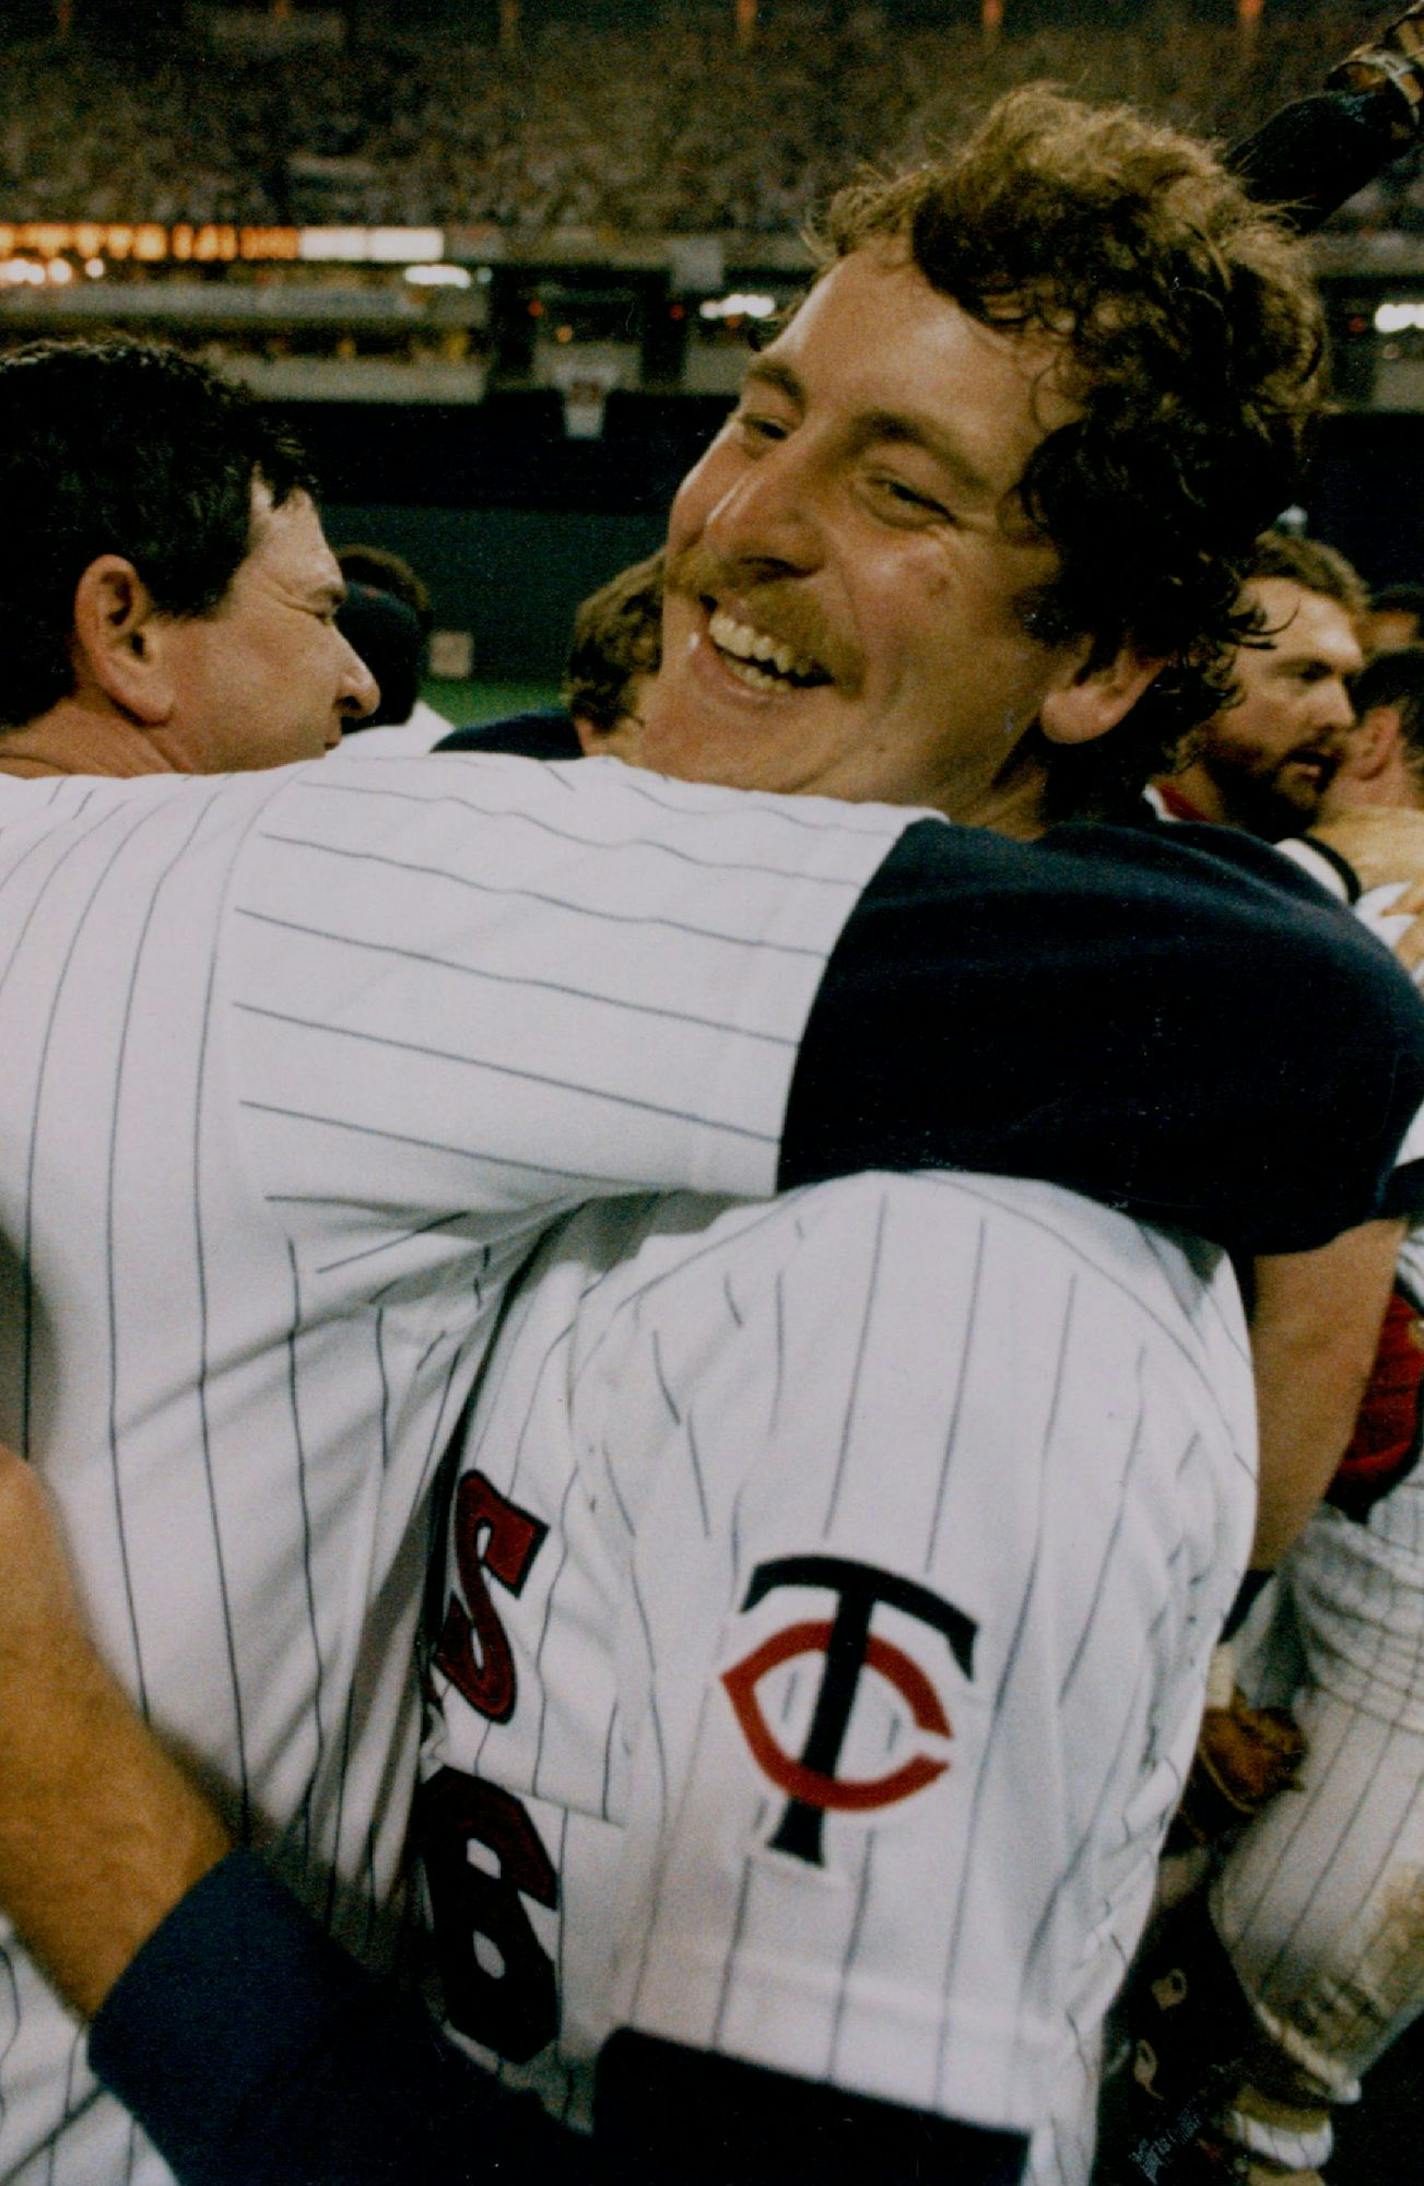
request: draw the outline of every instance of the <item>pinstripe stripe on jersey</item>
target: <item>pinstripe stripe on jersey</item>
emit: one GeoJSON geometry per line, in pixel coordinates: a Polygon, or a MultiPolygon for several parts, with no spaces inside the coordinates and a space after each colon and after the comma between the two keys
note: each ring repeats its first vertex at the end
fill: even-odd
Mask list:
{"type": "Polygon", "coordinates": [[[252,1825],[252,1802],[241,1673],[238,1656],[233,1584],[227,1568],[214,1459],[213,1423],[210,1410],[210,1321],[208,1251],[203,1218],[202,1155],[205,1127],[205,1089],[207,1085],[214,1002],[214,970],[210,964],[204,986],[197,1043],[189,1188],[191,1197],[193,1264],[196,1305],[196,1339],[199,1364],[195,1388],[205,1505],[224,1646],[225,1666],[233,1715],[232,1766],[237,1797],[236,1828],[244,1841],[252,1825]]]}
{"type": "Polygon", "coordinates": [[[300,1274],[295,1250],[289,1241],[287,1255],[291,1287],[291,1307],[286,1346],[287,1391],[296,1467],[297,1502],[300,1514],[300,1557],[307,1624],[311,1641],[312,1667],[308,1716],[315,1735],[314,1773],[321,1771],[325,1755],[324,1690],[325,1679],[314,1586],[312,1524],[308,1485],[308,1462],[302,1427],[300,1387],[296,1364],[298,1333],[306,1321],[302,1306],[300,1274]]]}
{"type": "MultiPolygon", "coordinates": [[[[1145,1227],[1138,1232],[1144,1252],[1151,1258],[1169,1294],[1159,1300],[1132,1286],[1106,1256],[1095,1252],[1093,1236],[1073,1237],[1072,1226],[1054,1218],[1053,1208],[1016,1208],[1019,1219],[1082,1256],[1095,1277],[1135,1303],[1163,1339],[1195,1366],[1197,1347],[1186,1339],[1172,1300],[1194,1321],[1203,1314],[1211,1320],[1214,1341],[1224,1346],[1242,1366],[1250,1366],[1250,1349],[1234,1288],[1212,1282],[1220,1255],[1212,1248],[1145,1227]]],[[[954,1190],[972,1200],[980,1186],[973,1175],[955,1175],[954,1190]]],[[[1227,1403],[1216,1406],[1217,1424],[1234,1428],[1227,1403]]],[[[1080,1203],[1055,1195],[1063,1206],[1074,1206],[1080,1203]]],[[[929,1175],[923,1181],[931,1187],[939,1180],[929,1175]]],[[[1210,1389],[1203,1389],[1203,1400],[1210,1401],[1210,1389]]]]}
{"type": "MultiPolygon", "coordinates": [[[[34,1238],[34,1167],[41,1096],[47,1060],[65,978],[72,963],[77,927],[58,969],[58,982],[49,1008],[41,1022],[33,1049],[36,1065],[34,1088],[23,1141],[27,1154],[21,1233],[23,1266],[26,1272],[22,1293],[22,1344],[23,1350],[20,1448],[29,1453],[32,1421],[32,1357],[35,1305],[33,1285],[28,1276],[34,1238]]],[[[103,884],[128,845],[122,838],[95,880],[80,913],[80,929],[91,911],[103,884]]],[[[38,899],[23,925],[7,972],[15,964],[28,934],[29,922],[39,909],[38,899]]],[[[142,1667],[135,1649],[140,1700],[142,1701],[142,1667]]],[[[112,815],[101,815],[92,832],[96,835],[112,815]]],[[[74,846],[72,856],[87,846],[87,836],[74,846]]]]}
{"type": "MultiPolygon", "coordinates": [[[[997,1739],[1018,1735],[1006,1710],[1006,1696],[1020,1658],[1026,1624],[1043,1564],[1044,1500],[1049,1483],[1047,1459],[1060,1400],[1078,1283],[1076,1275],[1070,1276],[1058,1331],[1048,1331],[1048,1344],[1056,1353],[1049,1410],[1038,1451],[1017,1453],[1037,1475],[1039,1486],[1034,1502],[1032,1542],[1026,1558],[1023,1589],[1017,1604],[1009,1604],[1010,1632],[998,1686],[990,1704],[985,1759],[997,1739]]],[[[944,2073],[948,2063],[952,2013],[967,1910],[976,1885],[975,1865],[980,1846],[987,1848],[981,1808],[991,1779],[987,1766],[976,1773],[966,1851],[959,1871],[942,1982],[943,1995],[934,2096],[935,2107],[943,2108],[946,2100],[944,2073]]],[[[1044,1331],[1035,1330],[1035,1345],[1043,1341],[1044,1331]]],[[[1075,1862],[1083,1850],[1080,1842],[1072,1856],[1075,1862]]],[[[1002,1329],[995,1338],[1002,1344],[1002,1329]]]]}
{"type": "MultiPolygon", "coordinates": [[[[832,1533],[850,1451],[855,1399],[865,1362],[870,1338],[884,1238],[885,1213],[883,1203],[876,1216],[874,1232],[869,1242],[869,1262],[864,1274],[864,1304],[859,1314],[855,1356],[848,1402],[821,1532],[828,1536],[832,1533]]],[[[784,1383],[784,1359],[778,1362],[778,1384],[784,1383]]]]}
{"type": "Polygon", "coordinates": [[[10,1951],[0,1943],[0,1971],[9,2007],[8,2024],[0,2041],[0,2130],[3,2130],[5,2107],[5,2067],[19,2028],[20,2012],[20,1993],[10,1951]]]}
{"type": "MultiPolygon", "coordinates": [[[[104,1256],[108,1270],[107,1315],[109,1370],[107,1436],[117,1528],[132,1643],[137,1696],[146,1717],[149,1709],[125,1518],[119,1442],[119,1367],[120,1343],[114,1274],[117,1194],[118,1121],[124,1104],[125,1074],[137,987],[152,926],[169,876],[189,854],[203,819],[201,807],[168,863],[159,871],[138,933],[118,1028],[109,1111],[115,1123],[109,1134],[103,1208],[104,1256]]],[[[31,1183],[33,1179],[33,1152],[38,1138],[44,1061],[36,1085],[31,1141],[31,1183]]],[[[222,1565],[221,1542],[214,1536],[225,1622],[230,1614],[222,1565]]],[[[234,1683],[237,1751],[242,1751],[240,1697],[234,1683]]],[[[32,1206],[26,1204],[27,1261],[33,1226],[32,1206]]],[[[55,994],[56,1011],[64,994],[62,981],[55,994]]],[[[77,928],[64,977],[80,937],[77,928]]],[[[29,1411],[27,1381],[26,1420],[29,1411]]]]}
{"type": "MultiPolygon", "coordinates": [[[[572,827],[562,827],[545,815],[529,811],[521,800],[492,804],[463,793],[418,794],[377,783],[348,782],[332,778],[324,769],[320,778],[308,777],[303,786],[307,791],[322,796],[368,797],[388,806],[391,802],[459,809],[483,820],[515,819],[537,832],[580,850],[586,847],[588,837],[572,827]]],[[[669,842],[652,833],[623,835],[619,848],[637,850],[721,875],[737,872],[788,881],[800,880],[803,876],[801,867],[705,856],[683,844],[669,842]]],[[[330,847],[322,842],[274,834],[270,839],[301,842],[301,846],[325,852],[330,847]]],[[[373,852],[334,854],[361,855],[411,870],[405,861],[382,861],[373,852]]],[[[441,871],[440,878],[461,878],[466,885],[480,885],[467,877],[441,871]]],[[[830,876],[810,876],[822,885],[838,885],[830,876]]]]}
{"type": "MultiPolygon", "coordinates": [[[[802,830],[819,835],[825,831],[861,841],[878,839],[887,808],[798,795],[791,806],[782,801],[777,807],[777,823],[791,831],[802,830]]],[[[664,814],[675,815],[693,824],[714,819],[713,809],[699,796],[697,786],[670,777],[639,773],[633,775],[628,794],[632,801],[664,814]]],[[[557,770],[567,783],[568,768],[557,770]]],[[[576,762],[581,768],[587,761],[576,762]]]]}

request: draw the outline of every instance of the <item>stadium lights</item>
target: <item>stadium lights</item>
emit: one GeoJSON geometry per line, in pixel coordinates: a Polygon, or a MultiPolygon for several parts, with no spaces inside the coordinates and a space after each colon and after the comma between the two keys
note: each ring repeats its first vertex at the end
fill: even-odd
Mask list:
{"type": "Polygon", "coordinates": [[[311,262],[347,262],[364,260],[367,256],[366,230],[356,227],[307,227],[300,231],[299,252],[301,259],[311,262]]]}
{"type": "Polygon", "coordinates": [[[303,227],[298,233],[298,256],[307,262],[330,262],[400,264],[441,260],[444,255],[445,234],[439,228],[347,227],[303,227]]]}
{"type": "Polygon", "coordinates": [[[423,287],[445,287],[467,289],[472,285],[472,276],[466,267],[445,263],[418,263],[405,266],[404,279],[410,284],[423,287]]]}
{"type": "Polygon", "coordinates": [[[699,307],[701,317],[710,320],[744,317],[759,320],[771,317],[777,309],[776,298],[761,294],[734,293],[725,297],[704,300],[699,307]]]}
{"type": "Polygon", "coordinates": [[[1397,300],[1381,303],[1374,313],[1374,325],[1377,332],[1384,335],[1410,330],[1424,329],[1424,300],[1397,300]]]}
{"type": "Polygon", "coordinates": [[[440,228],[373,227],[366,230],[369,260],[374,263],[393,263],[442,260],[444,253],[444,233],[440,228]]]}
{"type": "Polygon", "coordinates": [[[42,262],[23,258],[15,258],[0,264],[0,281],[6,285],[44,287],[48,285],[61,286],[69,284],[74,279],[74,270],[67,260],[57,259],[42,262]]]}

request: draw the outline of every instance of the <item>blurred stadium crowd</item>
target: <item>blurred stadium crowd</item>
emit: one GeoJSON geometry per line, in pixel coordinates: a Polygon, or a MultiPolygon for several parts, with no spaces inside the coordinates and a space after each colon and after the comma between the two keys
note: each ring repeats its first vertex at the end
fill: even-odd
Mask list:
{"type": "MultiPolygon", "coordinates": [[[[0,187],[10,219],[481,224],[524,233],[579,226],[620,234],[795,231],[809,207],[861,161],[909,158],[954,134],[965,116],[1017,81],[1050,78],[1093,100],[1128,98],[1183,126],[1234,139],[1313,81],[1323,41],[1339,34],[1333,0],[1265,16],[1248,50],[1231,21],[1202,22],[1185,0],[1161,0],[1119,23],[1014,28],[1012,7],[1000,41],[987,48],[972,13],[937,27],[892,21],[884,9],[795,0],[763,12],[753,47],[736,50],[724,0],[690,0],[633,25],[600,28],[526,14],[517,67],[489,39],[389,32],[348,45],[248,52],[212,49],[165,62],[50,38],[11,43],[0,91],[0,187]]],[[[1355,229],[1424,229],[1424,183],[1407,161],[1338,216],[1355,229]]]]}

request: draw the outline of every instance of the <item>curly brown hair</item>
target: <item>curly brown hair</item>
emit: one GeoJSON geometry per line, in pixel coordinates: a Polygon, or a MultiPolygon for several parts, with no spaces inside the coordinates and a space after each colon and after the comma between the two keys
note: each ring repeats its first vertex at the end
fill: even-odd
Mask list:
{"type": "Polygon", "coordinates": [[[661,550],[618,574],[582,602],[576,612],[561,694],[568,711],[602,732],[611,732],[633,704],[631,695],[638,680],[656,672],[660,662],[664,555],[661,550]]]}
{"type": "Polygon", "coordinates": [[[1040,740],[1050,818],[1116,811],[1162,765],[1184,732],[1214,712],[1230,686],[1232,656],[1250,626],[1237,603],[1257,535],[1295,495],[1307,429],[1321,408],[1322,318],[1304,247],[1272,212],[1253,203],[1207,145],[1123,107],[1091,108],[1042,84],[1009,93],[953,154],[895,177],[857,182],[838,194],[811,240],[821,268],[876,240],[903,242],[924,278],[983,324],[1062,340],[1060,380],[1080,414],[1044,437],[1027,465],[1010,516],[1054,543],[1061,562],[1056,580],[1027,605],[1027,627],[1049,645],[1088,633],[1101,660],[1126,643],[1165,666],[1122,727],[1096,744],[1068,749],[1040,740]]]}

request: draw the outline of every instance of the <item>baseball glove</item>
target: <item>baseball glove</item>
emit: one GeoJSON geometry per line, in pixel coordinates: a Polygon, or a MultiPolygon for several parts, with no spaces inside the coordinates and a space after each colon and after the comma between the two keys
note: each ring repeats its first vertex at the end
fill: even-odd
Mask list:
{"type": "Polygon", "coordinates": [[[1293,1784],[1308,1750],[1305,1735],[1284,1707],[1251,1707],[1239,1690],[1234,1690],[1228,1705],[1206,1709],[1193,1764],[1168,1841],[1168,1851],[1181,1852],[1194,1845],[1218,1848],[1238,1835],[1272,1798],[1293,1784]]]}

